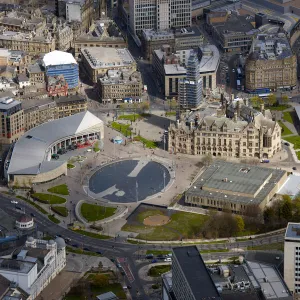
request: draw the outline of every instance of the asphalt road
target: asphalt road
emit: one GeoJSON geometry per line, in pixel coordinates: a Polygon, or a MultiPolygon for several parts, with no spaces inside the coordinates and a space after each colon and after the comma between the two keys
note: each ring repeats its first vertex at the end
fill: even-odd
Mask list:
{"type": "MultiPolygon", "coordinates": [[[[141,257],[137,254],[138,250],[155,249],[169,250],[172,248],[167,245],[155,245],[143,244],[137,245],[126,243],[119,239],[105,240],[101,240],[82,235],[62,227],[50,221],[47,216],[42,214],[22,200],[18,199],[19,203],[18,206],[25,209],[26,214],[34,213],[35,217],[35,223],[37,224],[38,230],[53,236],[60,235],[64,238],[70,238],[71,240],[70,244],[79,247],[85,247],[92,251],[101,251],[104,256],[111,258],[121,257],[126,259],[129,266],[135,279],[135,280],[129,284],[132,286],[132,299],[149,299],[149,296],[146,295],[143,288],[143,284],[138,275],[138,269],[141,267],[137,265],[136,260],[141,257]]],[[[197,246],[202,250],[214,250],[227,248],[227,249],[235,251],[235,249],[246,248],[249,246],[262,245],[283,241],[283,233],[281,234],[273,235],[263,238],[244,241],[229,241],[228,243],[204,244],[197,246]]],[[[20,214],[11,203],[12,198],[5,195],[0,195],[0,208],[9,214],[16,217],[20,214]]],[[[210,255],[219,255],[217,252],[210,255]]]]}

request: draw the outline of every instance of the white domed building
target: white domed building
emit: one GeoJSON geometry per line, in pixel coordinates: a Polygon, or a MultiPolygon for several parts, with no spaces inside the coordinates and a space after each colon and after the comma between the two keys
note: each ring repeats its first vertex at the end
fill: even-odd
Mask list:
{"type": "Polygon", "coordinates": [[[28,229],[32,229],[34,225],[34,222],[33,217],[24,214],[17,218],[16,223],[16,227],[19,229],[24,230],[28,229]]]}

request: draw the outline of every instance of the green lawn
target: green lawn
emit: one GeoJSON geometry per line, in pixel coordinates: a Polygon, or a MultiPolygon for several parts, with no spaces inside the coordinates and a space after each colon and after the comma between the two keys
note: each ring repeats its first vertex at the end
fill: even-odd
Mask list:
{"type": "Polygon", "coordinates": [[[278,105],[270,107],[270,110],[278,111],[282,111],[290,107],[290,105],[278,105]]]}
{"type": "Polygon", "coordinates": [[[53,211],[59,215],[63,217],[67,217],[68,215],[68,211],[66,207],[62,206],[53,206],[51,207],[52,211],[53,211]]]}
{"type": "Polygon", "coordinates": [[[68,169],[72,169],[75,168],[75,165],[70,163],[68,163],[67,166],[68,169]]]}
{"type": "Polygon", "coordinates": [[[29,200],[22,196],[16,196],[16,197],[25,201],[36,208],[42,213],[44,214],[48,214],[48,212],[37,204],[30,200],[29,200]]]}
{"type": "Polygon", "coordinates": [[[122,133],[124,136],[128,137],[132,136],[131,135],[130,125],[122,124],[121,124],[117,122],[112,122],[111,125],[112,128],[122,133]]]}
{"type": "Polygon", "coordinates": [[[297,158],[300,160],[300,151],[296,151],[297,158]]]}
{"type": "MultiPolygon", "coordinates": [[[[69,191],[67,185],[65,184],[60,184],[62,185],[55,186],[51,188],[50,187],[47,191],[50,193],[53,193],[61,195],[69,195],[69,191]]],[[[68,165],[70,165],[69,163],[68,165]]]]}
{"type": "Polygon", "coordinates": [[[165,240],[178,240],[182,238],[193,238],[198,233],[199,233],[204,223],[209,217],[205,215],[193,214],[194,213],[178,212],[174,213],[170,218],[170,222],[164,225],[155,227],[143,225],[143,221],[146,217],[150,215],[163,214],[160,210],[148,210],[138,215],[137,219],[140,223],[140,225],[135,225],[125,224],[121,229],[125,231],[140,233],[136,238],[147,240],[158,240],[156,241],[165,240]]]}
{"type": "Polygon", "coordinates": [[[84,235],[94,238],[99,239],[111,239],[111,237],[106,235],[99,234],[87,231],[81,230],[73,230],[73,231],[78,233],[84,235]]]}
{"type": "Polygon", "coordinates": [[[214,253],[217,252],[215,253],[222,252],[229,252],[229,250],[227,249],[214,249],[210,250],[200,250],[200,253],[214,253]]]}
{"type": "Polygon", "coordinates": [[[67,252],[79,254],[92,256],[96,256],[100,257],[103,256],[95,252],[81,250],[81,249],[74,248],[67,246],[66,249],[67,252]]]}
{"type": "Polygon", "coordinates": [[[296,135],[296,136],[285,137],[284,140],[288,141],[289,143],[294,144],[294,149],[300,149],[300,136],[296,135]]]}
{"type": "Polygon", "coordinates": [[[133,121],[133,122],[137,120],[139,120],[143,118],[143,116],[139,114],[131,114],[127,115],[123,115],[118,117],[119,120],[126,120],[133,121]]]}
{"type": "Polygon", "coordinates": [[[48,218],[53,222],[57,224],[61,223],[60,222],[60,220],[59,220],[53,216],[52,215],[48,215],[48,218]]]}
{"type": "Polygon", "coordinates": [[[134,139],[135,141],[139,141],[143,143],[146,148],[148,148],[153,149],[158,147],[158,142],[150,140],[147,139],[142,137],[143,136],[138,136],[134,137],[134,139]]]}
{"type": "Polygon", "coordinates": [[[250,250],[275,250],[284,251],[284,244],[283,242],[281,243],[274,243],[262,245],[256,246],[248,246],[247,249],[250,250]]]}
{"type": "Polygon", "coordinates": [[[43,193],[34,193],[31,197],[38,201],[45,204],[52,204],[50,205],[57,204],[62,204],[66,202],[66,199],[62,197],[55,195],[43,193]]]}
{"type": "Polygon", "coordinates": [[[83,203],[81,206],[81,213],[84,218],[89,222],[92,222],[100,220],[107,218],[111,216],[115,213],[116,209],[117,208],[111,207],[107,207],[95,205],[93,204],[83,203]]]}
{"type": "Polygon", "coordinates": [[[153,250],[147,250],[146,254],[152,254],[156,256],[159,255],[166,255],[171,253],[171,251],[165,250],[155,250],[151,249],[153,250]]]}
{"type": "Polygon", "coordinates": [[[154,277],[160,277],[162,273],[163,274],[170,271],[171,269],[171,265],[156,265],[158,266],[154,266],[149,269],[148,274],[149,276],[154,277]]]}
{"type": "Polygon", "coordinates": [[[165,113],[165,116],[176,116],[176,111],[169,111],[165,113]]]}
{"type": "Polygon", "coordinates": [[[282,136],[289,135],[293,134],[293,133],[282,121],[278,121],[279,124],[282,129],[282,136]]]}
{"type": "Polygon", "coordinates": [[[292,124],[293,124],[293,119],[291,113],[292,112],[283,112],[283,119],[288,122],[292,124]]]}

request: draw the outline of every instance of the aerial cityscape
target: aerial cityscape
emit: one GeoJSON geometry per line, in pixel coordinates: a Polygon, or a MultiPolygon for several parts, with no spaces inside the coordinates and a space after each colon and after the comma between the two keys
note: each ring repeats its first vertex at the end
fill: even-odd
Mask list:
{"type": "Polygon", "coordinates": [[[300,0],[0,0],[0,287],[0,300],[238,300],[285,300],[300,299],[300,0]]]}

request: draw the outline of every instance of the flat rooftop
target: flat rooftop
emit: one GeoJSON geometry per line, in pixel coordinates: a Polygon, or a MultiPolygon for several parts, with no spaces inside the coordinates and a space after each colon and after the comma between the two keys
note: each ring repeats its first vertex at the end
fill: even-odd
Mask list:
{"type": "Polygon", "coordinates": [[[285,237],[286,240],[294,240],[299,241],[300,239],[300,223],[288,223],[286,230],[285,237]]]}
{"type": "Polygon", "coordinates": [[[10,259],[0,258],[0,270],[5,271],[13,272],[18,273],[28,274],[30,271],[35,265],[35,263],[26,261],[21,261],[13,259],[10,259]]]}
{"type": "Polygon", "coordinates": [[[216,300],[221,299],[218,291],[209,273],[208,272],[204,262],[196,246],[188,246],[186,247],[179,247],[173,248],[173,255],[176,259],[186,279],[186,281],[189,285],[191,289],[196,300],[209,299],[214,299],[216,300]]]}
{"type": "Polygon", "coordinates": [[[200,73],[212,72],[216,72],[219,66],[220,60],[220,54],[218,48],[214,45],[213,45],[210,44],[203,47],[200,47],[201,50],[203,55],[200,62],[200,73]]]}
{"type": "Polygon", "coordinates": [[[269,299],[292,300],[293,297],[280,274],[277,269],[270,265],[265,264],[256,262],[248,261],[245,267],[246,271],[249,275],[250,280],[256,289],[256,282],[258,282],[265,299],[269,299]],[[251,273],[249,274],[249,270],[251,273]]]}
{"type": "Polygon", "coordinates": [[[256,29],[254,27],[252,23],[253,21],[254,23],[254,17],[252,16],[241,16],[233,14],[232,13],[226,22],[220,23],[213,25],[219,32],[225,35],[227,34],[238,33],[238,32],[243,33],[248,33],[253,32],[251,31],[256,29]]]}
{"type": "Polygon", "coordinates": [[[251,165],[235,163],[223,161],[216,161],[208,167],[197,179],[191,187],[187,190],[186,194],[189,195],[201,196],[217,200],[228,198],[232,202],[250,204],[260,204],[273,189],[275,184],[285,175],[285,171],[277,169],[272,169],[251,165]]]}
{"type": "Polygon", "coordinates": [[[120,67],[129,65],[135,62],[134,58],[133,58],[128,49],[124,48],[122,49],[118,48],[95,47],[89,47],[87,48],[83,48],[81,51],[92,68],[100,68],[115,67],[120,66],[120,67]]]}

